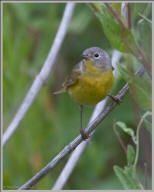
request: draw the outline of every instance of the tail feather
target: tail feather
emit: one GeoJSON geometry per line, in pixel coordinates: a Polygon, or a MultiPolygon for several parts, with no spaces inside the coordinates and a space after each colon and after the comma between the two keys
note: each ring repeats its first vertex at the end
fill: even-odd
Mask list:
{"type": "Polygon", "coordinates": [[[65,87],[61,89],[60,90],[53,93],[54,94],[56,95],[57,94],[65,93],[66,91],[66,87],[65,87]]]}

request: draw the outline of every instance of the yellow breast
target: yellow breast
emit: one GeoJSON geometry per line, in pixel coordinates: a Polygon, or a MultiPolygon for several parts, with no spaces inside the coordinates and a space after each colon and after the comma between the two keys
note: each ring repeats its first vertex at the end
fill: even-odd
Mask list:
{"type": "Polygon", "coordinates": [[[104,99],[110,91],[112,87],[114,80],[113,73],[112,75],[112,70],[113,69],[101,71],[103,70],[99,68],[90,63],[87,62],[85,66],[86,70],[86,72],[80,75],[78,81],[74,84],[69,87],[68,91],[69,93],[76,102],[80,104],[86,104],[88,105],[95,104],[104,99]]]}

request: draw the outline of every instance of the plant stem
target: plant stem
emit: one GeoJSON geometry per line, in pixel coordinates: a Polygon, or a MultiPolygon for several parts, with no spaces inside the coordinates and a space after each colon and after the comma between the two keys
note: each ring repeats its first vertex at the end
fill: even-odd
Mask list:
{"type": "Polygon", "coordinates": [[[137,140],[136,149],[136,153],[135,160],[133,166],[134,177],[135,177],[138,184],[141,188],[142,190],[143,188],[143,187],[139,180],[137,176],[136,169],[137,164],[139,155],[139,132],[142,124],[144,120],[147,116],[151,115],[151,112],[147,111],[148,112],[145,112],[143,116],[142,116],[140,121],[137,127],[136,140],[137,140]]]}
{"type": "Polygon", "coordinates": [[[143,54],[143,53],[140,47],[137,46],[138,54],[139,55],[135,55],[136,58],[141,61],[146,70],[150,77],[152,77],[152,73],[151,75],[152,71],[151,67],[152,67],[148,62],[143,54]]]}
{"type": "Polygon", "coordinates": [[[137,127],[136,139],[137,139],[136,149],[136,153],[135,160],[133,166],[134,172],[136,172],[136,168],[138,160],[139,154],[139,132],[142,124],[144,120],[147,116],[151,115],[151,112],[147,111],[148,112],[144,112],[146,113],[142,116],[140,121],[137,127]]]}
{"type": "Polygon", "coordinates": [[[127,155],[127,148],[124,143],[120,136],[119,132],[116,130],[116,126],[114,124],[114,130],[117,137],[126,155],[127,155]]]}
{"type": "Polygon", "coordinates": [[[130,5],[131,4],[127,3],[127,10],[128,12],[127,17],[128,29],[131,29],[131,14],[130,5]]]}
{"type": "Polygon", "coordinates": [[[4,146],[11,137],[15,132],[17,128],[18,128],[20,123],[25,116],[30,107],[38,94],[41,88],[44,84],[51,72],[55,63],[57,55],[58,55],[60,49],[65,36],[67,32],[68,27],[72,16],[75,5],[74,3],[67,3],[61,22],[59,28],[57,32],[53,43],[48,55],[40,72],[36,77],[27,93],[27,94],[24,99],[13,119],[9,126],[6,130],[2,138],[2,145],[4,146]]]}
{"type": "Polygon", "coordinates": [[[146,191],[148,188],[148,180],[147,167],[147,163],[144,163],[144,168],[145,168],[144,172],[145,186],[146,191]]]}
{"type": "Polygon", "coordinates": [[[123,21],[122,20],[120,16],[119,15],[112,6],[108,3],[104,3],[109,10],[110,10],[117,20],[121,25],[122,26],[126,29],[127,29],[127,27],[123,21]]]}

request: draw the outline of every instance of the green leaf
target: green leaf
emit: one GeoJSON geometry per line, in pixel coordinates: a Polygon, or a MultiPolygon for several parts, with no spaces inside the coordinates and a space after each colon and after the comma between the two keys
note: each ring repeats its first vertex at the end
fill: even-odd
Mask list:
{"type": "Polygon", "coordinates": [[[133,88],[134,96],[135,96],[137,101],[139,102],[143,109],[147,110],[152,111],[152,86],[151,81],[145,80],[142,78],[142,79],[138,77],[136,77],[134,76],[132,81],[129,85],[132,90],[133,88]]]}
{"type": "Polygon", "coordinates": [[[152,132],[152,121],[148,119],[144,119],[144,122],[147,129],[151,134],[152,132]]]}
{"type": "MultiPolygon", "coordinates": [[[[151,11],[152,13],[152,7],[151,3],[147,3],[142,5],[142,8],[138,9],[138,11],[135,11],[135,18],[137,15],[138,19],[137,22],[135,24],[134,29],[135,27],[134,33],[135,31],[134,37],[135,35],[136,40],[138,43],[144,54],[144,56],[149,63],[151,64],[152,60],[152,20],[151,15],[152,17],[151,11]]],[[[132,7],[133,9],[133,6],[132,7]]]]}
{"type": "Polygon", "coordinates": [[[126,174],[129,181],[134,189],[139,189],[140,187],[138,185],[136,180],[134,176],[133,166],[125,166],[124,169],[125,174],[126,174]]]}
{"type": "Polygon", "coordinates": [[[132,145],[128,145],[127,148],[127,162],[129,166],[132,162],[133,164],[133,162],[135,158],[135,153],[134,149],[132,145]]]}
{"type": "Polygon", "coordinates": [[[140,120],[141,123],[140,124],[143,122],[145,123],[147,129],[148,129],[149,132],[152,133],[152,112],[148,111],[145,112],[144,115],[142,116],[142,119],[140,120]],[[141,122],[142,121],[142,122],[141,122]]]}
{"type": "Polygon", "coordinates": [[[135,134],[133,129],[129,128],[127,128],[126,124],[123,122],[118,121],[118,122],[115,123],[115,126],[119,127],[119,128],[123,130],[121,131],[123,131],[132,137],[132,139],[136,145],[137,143],[137,142],[135,134]]]}
{"type": "Polygon", "coordinates": [[[127,178],[126,174],[125,174],[123,169],[116,165],[113,167],[113,168],[115,172],[115,173],[119,179],[125,190],[126,189],[131,189],[129,181],[127,178]]]}
{"type": "Polygon", "coordinates": [[[125,168],[125,170],[124,170],[118,166],[116,164],[113,168],[115,172],[115,173],[119,179],[125,190],[126,189],[139,189],[139,186],[138,188],[137,184],[134,179],[133,174],[130,174],[130,172],[129,168],[125,168]]]}
{"type": "Polygon", "coordinates": [[[143,109],[147,110],[152,111],[152,84],[151,80],[144,78],[145,77],[140,78],[136,76],[134,76],[130,85],[133,89],[134,91],[134,95],[136,98],[138,102],[139,102],[143,109]]]}
{"type": "Polygon", "coordinates": [[[121,66],[118,66],[119,71],[121,74],[122,78],[123,78],[128,82],[130,90],[136,100],[144,110],[152,111],[152,84],[151,79],[147,78],[149,77],[145,75],[141,77],[138,77],[131,72],[127,69],[121,66]]]}
{"type": "Polygon", "coordinates": [[[121,7],[122,3],[112,3],[112,7],[119,13],[120,16],[121,13],[121,7]]]}
{"type": "Polygon", "coordinates": [[[116,19],[108,9],[108,8],[98,3],[93,3],[96,8],[97,11],[95,13],[101,22],[105,33],[108,39],[114,48],[122,52],[131,53],[137,55],[137,50],[135,41],[133,36],[131,30],[128,29],[123,27],[116,19]]]}

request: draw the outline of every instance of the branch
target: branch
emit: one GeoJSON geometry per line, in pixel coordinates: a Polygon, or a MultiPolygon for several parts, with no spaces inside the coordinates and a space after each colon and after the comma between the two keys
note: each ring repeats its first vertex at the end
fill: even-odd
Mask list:
{"type": "Polygon", "coordinates": [[[131,16],[130,3],[127,3],[127,9],[128,13],[127,17],[128,29],[131,29],[131,16]]]}
{"type": "Polygon", "coordinates": [[[127,29],[131,29],[131,16],[130,3],[122,2],[121,9],[121,14],[127,21],[127,29]]]}
{"type": "Polygon", "coordinates": [[[2,144],[5,145],[10,138],[14,133],[18,127],[21,121],[24,117],[26,114],[26,113],[35,99],[42,86],[43,86],[49,75],[52,69],[61,46],[67,31],[73,12],[75,5],[74,3],[67,3],[60,25],[55,38],[52,46],[50,50],[47,58],[40,72],[36,77],[25,98],[23,102],[17,112],[14,118],[9,126],[5,132],[3,136],[2,144]]]}
{"type": "MultiPolygon", "coordinates": [[[[79,160],[82,154],[89,143],[91,139],[91,137],[90,137],[86,140],[81,142],[73,152],[66,164],[64,168],[60,174],[60,175],[56,181],[55,185],[53,186],[52,190],[58,190],[62,189],[68,180],[75,167],[79,160]]],[[[96,106],[89,123],[91,123],[100,113],[104,108],[107,101],[107,97],[106,99],[102,101],[98,104],[96,106]]]]}
{"type": "Polygon", "coordinates": [[[140,47],[138,46],[137,45],[138,52],[138,56],[136,56],[138,59],[138,61],[139,59],[145,68],[150,77],[152,77],[152,65],[149,63],[148,62],[145,57],[140,47]]]}
{"type": "Polygon", "coordinates": [[[119,132],[116,130],[116,125],[114,128],[114,131],[119,141],[119,142],[121,145],[126,155],[127,155],[127,148],[120,136],[119,132]]]}
{"type": "Polygon", "coordinates": [[[148,174],[147,167],[147,163],[144,163],[144,177],[145,187],[144,187],[146,191],[148,188],[148,174]]]}
{"type": "MultiPolygon", "coordinates": [[[[128,12],[128,26],[125,25],[125,24],[119,15],[113,7],[108,3],[104,3],[106,6],[112,13],[115,17],[119,23],[123,28],[128,29],[130,30],[131,26],[131,12],[129,4],[127,2],[128,12]]],[[[148,62],[143,53],[140,47],[138,46],[137,45],[138,55],[135,55],[136,58],[141,61],[144,66],[150,77],[152,77],[151,71],[152,65],[149,63],[148,62]]]]}
{"type": "MultiPolygon", "coordinates": [[[[58,190],[62,189],[68,180],[70,176],[78,162],[82,154],[89,143],[91,138],[91,136],[88,140],[84,141],[81,142],[73,152],[66,164],[55,183],[52,189],[53,190],[58,190]]],[[[106,99],[102,101],[97,104],[92,115],[90,119],[90,123],[99,115],[103,108],[104,110],[107,101],[107,97],[106,99]]],[[[112,65],[115,69],[114,71],[114,75],[115,77],[116,69],[116,64],[119,62],[121,54],[119,51],[115,50],[114,49],[112,56],[112,65]]]]}
{"type": "MultiPolygon", "coordinates": [[[[41,170],[35,175],[27,182],[22,186],[18,189],[27,189],[31,188],[34,185],[43,177],[57,165],[62,159],[72,151],[83,141],[81,135],[78,135],[75,139],[66,146],[64,148],[56,157],[52,160],[41,170]]],[[[107,105],[105,109],[89,124],[85,130],[85,133],[90,136],[96,128],[105,118],[117,105],[117,103],[115,102],[111,102],[111,103],[107,105]]],[[[126,84],[119,92],[116,96],[117,98],[121,99],[125,96],[128,91],[128,84],[126,84]]],[[[140,67],[136,73],[137,76],[141,76],[144,72],[144,68],[142,67],[140,67]]]]}
{"type": "Polygon", "coordinates": [[[123,25],[123,28],[127,29],[127,27],[123,21],[122,20],[120,16],[119,15],[112,6],[108,3],[104,3],[106,6],[112,13],[120,24],[122,27],[123,25]]]}
{"type": "Polygon", "coordinates": [[[84,151],[90,140],[90,138],[87,139],[89,140],[83,141],[81,142],[73,152],[66,164],[64,168],[60,174],[53,187],[52,190],[58,190],[62,189],[68,180],[75,167],[77,163],[80,158],[80,157],[84,151]]]}

